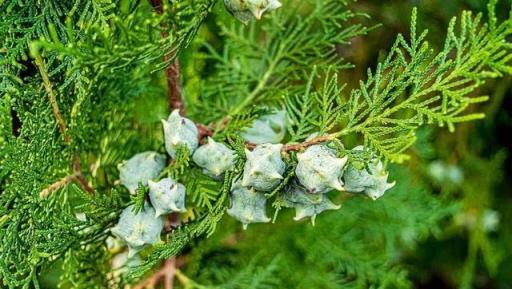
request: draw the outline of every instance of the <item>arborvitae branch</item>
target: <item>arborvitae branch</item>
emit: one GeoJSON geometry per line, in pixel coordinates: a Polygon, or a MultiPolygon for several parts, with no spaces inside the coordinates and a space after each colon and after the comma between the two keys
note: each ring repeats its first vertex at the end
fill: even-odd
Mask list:
{"type": "MultiPolygon", "coordinates": [[[[180,67],[178,59],[175,59],[171,65],[165,69],[166,76],[168,84],[169,110],[179,109],[181,115],[185,115],[185,106],[183,100],[180,81],[180,75],[179,71],[180,67]]],[[[166,55],[166,59],[168,58],[166,55]]]]}
{"type": "MultiPolygon", "coordinates": [[[[0,49],[0,112],[0,168],[0,286],[38,288],[37,274],[64,259],[63,287],[104,288],[111,255],[103,245],[128,198],[124,189],[115,185],[118,174],[115,165],[135,152],[161,149],[160,129],[156,124],[162,115],[164,87],[152,72],[165,70],[168,107],[185,113],[177,56],[192,40],[217,0],[192,0],[172,1],[172,9],[167,9],[160,0],[150,0],[157,13],[152,12],[147,1],[73,1],[43,0],[28,6],[23,1],[9,0],[0,2],[0,23],[0,39],[7,39],[0,49]],[[18,134],[11,133],[18,117],[23,126],[18,134]],[[55,136],[54,117],[66,142],[55,136]],[[37,70],[27,57],[30,42],[37,70]],[[92,174],[80,169],[80,157],[92,174]],[[51,108],[40,98],[48,94],[51,108]],[[86,175],[98,192],[93,194],[86,175]],[[63,120],[69,113],[69,125],[63,120]]],[[[216,63],[205,74],[205,84],[187,97],[187,114],[211,126],[198,125],[200,140],[211,135],[218,140],[227,141],[237,160],[221,181],[210,177],[190,161],[192,150],[179,150],[161,177],[171,176],[186,185],[188,212],[183,224],[176,228],[167,227],[163,234],[164,242],[147,249],[143,263],[128,270],[126,281],[135,283],[164,262],[164,267],[149,279],[152,284],[165,275],[168,288],[174,273],[187,287],[208,288],[187,278],[172,262],[196,238],[212,235],[227,208],[233,181],[240,179],[246,160],[245,149],[256,145],[243,142],[240,131],[271,110],[267,106],[285,108],[290,120],[287,130],[289,143],[282,145],[286,163],[281,184],[265,194],[279,208],[279,199],[295,176],[296,152],[327,141],[336,146],[336,154],[346,153],[340,142],[349,136],[360,135],[364,145],[384,159],[399,162],[407,158],[404,152],[415,140],[415,131],[424,124],[447,125],[451,131],[455,123],[480,118],[481,114],[465,114],[467,108],[488,98],[471,95],[487,79],[512,73],[511,54],[512,17],[500,25],[495,18],[494,0],[490,4],[490,21],[486,23],[468,13],[462,15],[460,33],[455,32],[455,20],[450,25],[445,47],[440,53],[434,53],[426,40],[426,32],[417,36],[415,12],[411,25],[410,42],[400,35],[387,56],[357,88],[345,96],[336,71],[352,66],[339,57],[338,48],[353,38],[367,33],[370,29],[353,21],[366,15],[351,12],[345,0],[291,1],[263,22],[246,27],[221,21],[223,47],[207,45],[207,60],[216,63]]],[[[365,212],[361,199],[343,222],[332,221],[318,236],[302,231],[308,239],[294,244],[303,257],[319,260],[315,254],[332,250],[318,263],[351,282],[352,274],[365,283],[389,282],[404,285],[403,270],[383,262],[390,256],[372,256],[374,245],[353,242],[371,233],[373,240],[388,240],[390,245],[406,235],[425,235],[448,213],[422,194],[412,213],[401,205],[406,198],[390,199],[392,203],[365,212]],[[337,239],[347,243],[346,247],[334,246],[333,232],[337,239]],[[410,225],[405,229],[392,227],[393,223],[410,225]],[[372,222],[359,222],[366,217],[372,218],[372,222]]],[[[229,276],[226,288],[266,287],[278,270],[281,275],[290,267],[272,262],[260,275],[253,263],[238,276],[229,276]]],[[[351,162],[362,160],[367,164],[374,154],[346,154],[351,162]]],[[[138,208],[144,207],[145,193],[135,198],[138,208]]],[[[268,244],[268,249],[279,248],[282,240],[268,244]]],[[[302,277],[315,284],[314,276],[302,277]]],[[[374,246],[384,247],[382,241],[374,246]]]]}
{"type": "MultiPolygon", "coordinates": [[[[179,109],[181,115],[185,114],[181,85],[179,60],[172,53],[164,55],[164,61],[169,62],[173,60],[172,64],[168,65],[165,69],[165,73],[167,81],[168,94],[169,110],[172,111],[175,109],[179,109]]],[[[153,7],[158,14],[163,14],[165,8],[161,0],[150,0],[150,2],[153,7]]],[[[169,29],[174,29],[171,27],[167,27],[167,25],[162,22],[161,27],[162,31],[161,32],[162,39],[167,39],[169,35],[169,29]]]]}
{"type": "MultiPolygon", "coordinates": [[[[384,62],[378,65],[375,72],[369,70],[366,82],[361,81],[359,88],[352,91],[348,100],[344,100],[336,83],[336,75],[326,77],[335,81],[327,81],[320,91],[313,91],[309,84],[303,94],[292,95],[287,98],[288,111],[291,111],[292,125],[290,129],[294,140],[302,140],[313,132],[335,125],[342,128],[330,132],[326,139],[340,138],[353,134],[362,134],[365,145],[387,160],[401,162],[408,158],[404,152],[416,141],[415,130],[425,124],[445,125],[453,132],[455,123],[483,118],[481,113],[466,114],[467,109],[472,105],[486,101],[489,97],[472,95],[487,79],[499,77],[512,72],[511,44],[507,39],[512,33],[512,17],[499,25],[481,22],[481,13],[475,17],[469,12],[462,13],[460,35],[455,32],[455,18],[451,21],[444,49],[436,55],[426,40],[427,30],[417,37],[416,30],[416,13],[414,9],[411,26],[411,39],[408,43],[403,36],[399,35],[384,62]],[[322,110],[329,111],[329,121],[322,120],[322,110]],[[333,103],[339,103],[340,108],[334,109],[327,107],[333,103]],[[316,106],[320,109],[309,109],[316,106]],[[328,102],[321,99],[327,98],[328,102]]],[[[312,72],[310,79],[315,78],[316,72],[312,72]]]]}
{"type": "Polygon", "coordinates": [[[268,105],[280,103],[282,95],[280,88],[296,91],[300,90],[306,85],[301,75],[305,68],[317,64],[334,63],[339,68],[347,68],[351,66],[337,55],[336,46],[342,44],[347,44],[353,37],[366,34],[370,29],[360,24],[350,24],[351,21],[364,16],[353,12],[348,9],[345,1],[314,1],[314,5],[309,1],[290,2],[285,9],[276,11],[266,25],[258,26],[254,23],[247,29],[243,29],[236,23],[229,24],[219,23],[226,38],[223,51],[216,51],[213,47],[207,46],[209,52],[208,57],[216,61],[216,73],[207,79],[204,86],[192,108],[191,115],[200,115],[204,111],[210,111],[206,122],[213,122],[217,133],[246,125],[225,126],[226,121],[231,123],[236,117],[248,111],[249,106],[264,103],[268,105]],[[301,15],[300,10],[307,7],[313,10],[306,15],[301,15]],[[257,38],[264,35],[264,42],[257,38]],[[319,29],[324,33],[316,33],[319,29]]]}
{"type": "Polygon", "coordinates": [[[57,123],[63,136],[65,142],[69,142],[69,136],[67,133],[67,129],[66,124],[64,120],[60,111],[55,92],[52,87],[52,84],[49,79],[47,70],[44,62],[36,45],[31,45],[31,53],[35,59],[35,62],[38,68],[42,78],[46,91],[48,95],[51,106],[57,123]]]}
{"type": "Polygon", "coordinates": [[[341,136],[354,132],[362,134],[367,145],[371,147],[385,158],[393,161],[400,162],[407,158],[403,152],[415,142],[415,129],[424,124],[446,125],[453,132],[455,123],[483,118],[481,113],[466,114],[466,110],[472,105],[486,101],[489,97],[471,95],[477,88],[483,85],[486,79],[498,77],[512,72],[512,48],[507,39],[512,33],[512,17],[497,26],[494,18],[491,23],[482,23],[480,14],[475,17],[469,12],[464,12],[461,17],[459,36],[455,30],[455,18],[451,21],[444,49],[436,55],[426,42],[427,30],[417,37],[416,32],[416,11],[414,9],[411,26],[411,39],[408,43],[403,36],[399,36],[384,62],[379,64],[375,72],[368,71],[368,80],[361,83],[360,88],[353,91],[347,105],[348,121],[345,128],[336,135],[341,136]]]}

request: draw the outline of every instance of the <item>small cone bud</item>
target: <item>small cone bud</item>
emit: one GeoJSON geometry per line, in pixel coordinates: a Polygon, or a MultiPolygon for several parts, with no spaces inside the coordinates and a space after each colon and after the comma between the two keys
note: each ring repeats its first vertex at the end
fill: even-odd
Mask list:
{"type": "Polygon", "coordinates": [[[264,194],[253,189],[249,189],[239,183],[235,183],[232,187],[230,196],[231,206],[227,211],[228,214],[243,223],[244,229],[246,229],[248,224],[253,223],[265,223],[270,221],[266,214],[266,198],[264,194]]]}
{"type": "Polygon", "coordinates": [[[327,210],[338,210],[341,206],[333,204],[328,198],[326,194],[314,194],[310,193],[303,187],[299,183],[293,182],[288,188],[286,192],[283,197],[285,202],[286,206],[296,208],[296,214],[294,220],[298,221],[308,217],[310,217],[313,224],[317,215],[327,210]]]}
{"type": "Polygon", "coordinates": [[[297,167],[296,168],[296,175],[300,183],[311,193],[324,193],[334,189],[339,190],[344,190],[343,184],[340,180],[343,174],[343,169],[347,160],[346,158],[337,158],[334,150],[324,145],[315,145],[306,149],[304,153],[299,154],[297,167]]]}
{"type": "MultiPolygon", "coordinates": [[[[369,163],[367,168],[364,167],[359,169],[352,165],[349,165],[344,175],[345,187],[347,191],[354,193],[363,193],[373,200],[376,200],[382,196],[386,191],[394,186],[396,182],[387,183],[389,173],[384,170],[382,162],[376,159],[369,163]]],[[[360,151],[365,150],[361,145],[353,149],[355,151],[360,151]]]]}
{"type": "Polygon", "coordinates": [[[185,192],[186,190],[184,186],[170,178],[165,178],[157,182],[153,182],[149,183],[149,197],[152,204],[157,211],[159,215],[164,214],[175,212],[182,212],[186,211],[185,204],[185,192]]]}
{"type": "Polygon", "coordinates": [[[176,152],[179,145],[184,145],[189,148],[191,154],[193,153],[198,146],[198,130],[195,124],[190,120],[186,118],[180,116],[179,110],[174,110],[169,116],[168,120],[162,120],[164,133],[165,144],[165,148],[168,153],[171,157],[175,157],[176,152]]]}
{"type": "Polygon", "coordinates": [[[127,187],[131,194],[135,194],[139,184],[147,185],[150,180],[159,176],[159,175],[165,167],[165,156],[151,151],[150,151],[137,154],[128,160],[121,163],[118,167],[120,174],[120,183],[126,187],[127,187]]]}
{"type": "Polygon", "coordinates": [[[134,213],[134,209],[133,205],[126,208],[122,211],[117,225],[111,229],[111,232],[118,237],[124,240],[128,246],[130,256],[134,255],[144,247],[148,245],[160,242],[160,236],[164,223],[162,218],[155,218],[156,211],[147,203],[143,207],[138,213],[134,213]]]}
{"type": "Polygon", "coordinates": [[[244,173],[242,179],[242,186],[251,187],[259,191],[263,191],[264,192],[273,190],[277,186],[283,178],[283,174],[285,170],[285,164],[281,157],[281,152],[282,144],[263,144],[258,146],[251,152],[246,150],[247,160],[244,167],[244,173]]]}
{"type": "Polygon", "coordinates": [[[222,174],[233,166],[234,158],[234,153],[228,147],[221,143],[215,142],[212,138],[208,138],[208,143],[202,146],[197,149],[193,156],[193,161],[199,166],[203,168],[204,173],[212,177],[217,178],[222,174]]]}

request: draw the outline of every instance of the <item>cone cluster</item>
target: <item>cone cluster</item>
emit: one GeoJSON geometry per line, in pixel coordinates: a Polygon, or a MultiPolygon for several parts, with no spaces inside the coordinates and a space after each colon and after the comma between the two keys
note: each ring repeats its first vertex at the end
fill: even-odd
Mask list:
{"type": "MultiPolygon", "coordinates": [[[[329,200],[327,193],[333,191],[345,191],[353,193],[364,193],[371,199],[375,200],[382,196],[387,190],[394,186],[394,183],[387,183],[388,173],[384,170],[382,162],[375,158],[369,165],[358,168],[348,162],[348,156],[338,157],[335,149],[329,147],[328,143],[322,143],[308,147],[297,155],[297,165],[295,169],[295,178],[288,184],[282,197],[284,205],[296,209],[295,221],[310,217],[313,224],[317,215],[327,210],[335,210],[341,208],[329,200]]],[[[282,181],[286,166],[281,157],[282,144],[265,143],[257,145],[253,151],[246,150],[246,162],[241,180],[233,185],[231,193],[231,207],[227,213],[241,222],[245,229],[249,223],[269,222],[265,206],[266,201],[265,194],[275,189],[282,181]]],[[[269,132],[271,125],[275,126],[280,124],[265,122],[269,117],[263,117],[257,121],[259,132],[269,132]]],[[[255,129],[253,139],[273,140],[264,133],[258,135],[255,129]]],[[[361,145],[353,149],[357,152],[365,149],[361,145]]],[[[286,120],[284,118],[282,122],[283,127],[286,120]]]]}
{"type": "MultiPolygon", "coordinates": [[[[163,215],[178,212],[186,212],[185,203],[186,187],[168,176],[156,181],[164,169],[166,157],[161,154],[149,151],[137,154],[128,160],[121,163],[118,167],[120,174],[120,182],[134,195],[139,185],[149,187],[149,202],[145,202],[143,209],[136,213],[133,205],[124,209],[116,226],[110,230],[113,234],[123,240],[128,247],[130,257],[146,246],[159,242],[163,224],[163,215]]],[[[198,129],[191,120],[180,116],[179,111],[175,109],[166,120],[162,120],[166,151],[174,159],[179,145],[185,145],[191,154],[198,148],[198,129]]],[[[230,164],[233,158],[231,154],[230,160],[226,161],[230,164]]],[[[208,153],[216,150],[207,148],[208,153]]],[[[217,172],[217,166],[211,170],[217,172]]],[[[209,146],[213,146],[211,140],[209,146]]],[[[218,157],[219,154],[212,154],[218,157]]],[[[217,163],[221,159],[216,159],[217,163]]]]}
{"type": "MultiPolygon", "coordinates": [[[[146,246],[160,241],[160,235],[163,228],[163,215],[179,212],[186,212],[185,201],[186,189],[184,185],[169,177],[157,180],[165,167],[165,155],[150,151],[137,154],[128,160],[121,163],[118,167],[120,174],[120,182],[134,195],[140,184],[149,188],[149,202],[144,203],[144,208],[136,214],[133,206],[127,207],[121,214],[118,224],[111,229],[112,233],[124,241],[128,247],[131,256],[146,246]]],[[[179,146],[184,146],[188,148],[194,162],[203,169],[204,173],[215,178],[221,177],[224,172],[233,166],[234,154],[226,145],[216,142],[209,137],[207,143],[199,147],[198,130],[192,121],[180,115],[178,110],[174,110],[166,120],[162,120],[165,144],[165,149],[171,158],[175,158],[179,146]]],[[[241,199],[244,203],[250,195],[241,199]]]]}
{"type": "Polygon", "coordinates": [[[150,202],[145,202],[143,207],[137,214],[133,204],[123,210],[117,225],[110,230],[113,234],[123,240],[128,247],[130,257],[148,245],[154,244],[160,242],[160,234],[163,229],[164,215],[176,212],[185,212],[185,187],[171,178],[166,177],[158,181],[147,180],[147,184],[149,188],[149,198],[150,202]]]}
{"type": "MultiPolygon", "coordinates": [[[[387,183],[388,175],[381,161],[375,158],[368,164],[357,166],[348,163],[348,157],[339,157],[335,149],[331,148],[328,143],[321,143],[308,147],[297,154],[297,165],[294,172],[296,177],[287,185],[281,198],[285,206],[296,209],[295,221],[310,217],[313,223],[316,216],[327,210],[335,210],[341,208],[329,200],[326,194],[334,190],[365,194],[374,200],[382,196],[395,183],[387,183]]],[[[230,206],[227,213],[242,223],[245,229],[250,223],[265,223],[271,220],[266,213],[266,194],[276,189],[283,182],[286,166],[281,153],[284,144],[278,143],[284,139],[287,118],[283,111],[260,117],[243,135],[246,139],[256,141],[257,144],[253,150],[245,150],[246,160],[241,178],[233,182],[230,193],[230,206]]],[[[129,206],[122,213],[118,224],[111,231],[127,244],[132,255],[147,245],[158,242],[163,228],[163,215],[175,212],[185,212],[186,187],[169,177],[156,180],[165,167],[165,156],[154,152],[144,152],[137,155],[119,165],[121,183],[133,194],[140,184],[149,187],[149,200],[138,214],[134,213],[133,206],[129,206]]],[[[225,145],[209,138],[205,144],[199,147],[198,131],[193,121],[181,116],[175,109],[167,120],[162,120],[165,139],[165,148],[170,157],[175,157],[179,146],[186,145],[195,164],[202,168],[204,173],[213,178],[220,179],[226,171],[233,167],[235,155],[233,151],[225,145]]],[[[356,153],[365,150],[361,145],[353,149],[356,153]]]]}

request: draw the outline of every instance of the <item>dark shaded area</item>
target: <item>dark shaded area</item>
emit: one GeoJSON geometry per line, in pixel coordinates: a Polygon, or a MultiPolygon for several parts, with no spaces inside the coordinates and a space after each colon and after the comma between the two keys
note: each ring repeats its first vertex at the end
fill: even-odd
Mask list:
{"type": "Polygon", "coordinates": [[[22,124],[20,119],[18,116],[17,112],[13,109],[11,109],[12,128],[12,134],[16,137],[20,136],[22,124]]]}

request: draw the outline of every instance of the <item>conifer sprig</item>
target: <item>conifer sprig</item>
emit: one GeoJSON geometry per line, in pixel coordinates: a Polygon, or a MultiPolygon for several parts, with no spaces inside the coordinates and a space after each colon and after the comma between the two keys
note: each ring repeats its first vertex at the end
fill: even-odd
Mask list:
{"type": "Polygon", "coordinates": [[[208,116],[205,122],[214,122],[218,128],[224,122],[246,112],[249,107],[258,104],[272,105],[281,103],[283,90],[300,91],[306,84],[302,81],[303,71],[315,65],[336,64],[338,68],[348,68],[352,66],[337,54],[336,45],[348,44],[352,38],[365,34],[371,29],[357,22],[358,18],[367,16],[353,12],[348,9],[346,1],[329,0],[327,1],[289,1],[285,3],[288,8],[275,11],[267,23],[260,25],[251,22],[250,27],[241,27],[238,23],[220,24],[221,32],[226,38],[222,51],[217,51],[207,44],[208,51],[207,58],[215,61],[216,71],[214,75],[206,79],[198,101],[187,99],[192,105],[191,117],[198,115],[203,111],[208,110],[208,116]],[[313,9],[306,15],[301,15],[301,9],[313,9]],[[320,29],[323,33],[314,33],[320,29]],[[260,40],[261,36],[265,36],[263,41],[260,40]]]}
{"type": "MultiPolygon", "coordinates": [[[[416,31],[416,11],[414,9],[411,24],[411,38],[408,43],[400,34],[384,62],[379,64],[374,72],[368,71],[368,79],[360,84],[360,88],[353,90],[347,103],[348,120],[345,128],[335,135],[342,136],[353,132],[362,134],[366,145],[372,148],[386,159],[399,163],[408,157],[403,152],[414,143],[416,129],[425,124],[436,124],[440,126],[447,126],[450,131],[454,131],[454,124],[485,117],[482,113],[467,113],[470,106],[486,101],[489,97],[476,95],[477,89],[483,85],[487,79],[499,77],[512,73],[512,46],[508,39],[512,32],[512,17],[506,20],[498,26],[493,13],[489,22],[482,21],[482,13],[475,16],[467,11],[461,15],[459,32],[456,31],[456,18],[453,18],[448,29],[445,45],[442,51],[436,54],[425,39],[427,35],[427,30],[417,36],[416,31]]],[[[495,8],[491,5],[491,11],[495,8]]]]}
{"type": "Polygon", "coordinates": [[[499,77],[512,72],[512,47],[508,39],[512,32],[512,17],[498,25],[494,17],[488,22],[482,21],[482,13],[475,16],[470,12],[464,12],[461,17],[459,33],[456,32],[456,18],[453,18],[448,29],[445,45],[441,52],[435,53],[426,40],[427,30],[418,36],[416,32],[416,11],[414,9],[411,24],[410,42],[400,34],[385,60],[379,64],[374,72],[368,70],[368,80],[360,82],[360,87],[353,90],[347,100],[341,102],[338,98],[340,93],[335,83],[331,83],[332,87],[319,92],[312,92],[309,85],[304,93],[291,96],[286,101],[293,123],[290,129],[294,140],[306,138],[311,132],[334,126],[334,120],[341,129],[315,139],[334,139],[356,133],[362,135],[365,144],[385,159],[394,162],[401,162],[408,158],[405,152],[416,140],[415,133],[418,127],[427,124],[435,124],[448,127],[452,132],[456,123],[483,118],[483,113],[466,113],[470,106],[486,101],[489,97],[474,95],[487,79],[499,77]],[[341,108],[332,109],[332,103],[339,103],[341,108]],[[310,110],[309,107],[320,107],[319,111],[310,110]],[[329,121],[325,121],[325,115],[329,116],[329,121]],[[328,97],[328,101],[321,100],[328,97]],[[329,111],[326,115],[323,111],[329,111]]]}

